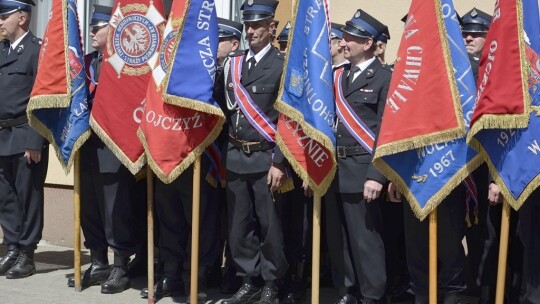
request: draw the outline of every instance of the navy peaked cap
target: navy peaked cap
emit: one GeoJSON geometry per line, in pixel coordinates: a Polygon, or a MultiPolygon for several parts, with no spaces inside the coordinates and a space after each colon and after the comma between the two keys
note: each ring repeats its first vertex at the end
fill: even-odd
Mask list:
{"type": "Polygon", "coordinates": [[[382,35],[385,34],[389,37],[388,28],[383,24],[373,17],[364,11],[359,8],[357,11],[349,21],[347,21],[345,25],[342,29],[342,31],[354,36],[362,38],[372,38],[377,41],[381,39],[382,35]]]}
{"type": "Polygon", "coordinates": [[[101,27],[107,25],[108,25],[110,18],[111,20],[112,11],[112,7],[100,5],[95,4],[94,7],[94,13],[93,11],[91,22],[89,26],[92,28],[97,27],[101,27]]]}
{"type": "Polygon", "coordinates": [[[490,26],[492,16],[478,9],[474,8],[462,16],[462,32],[473,32],[486,33],[490,26]]]}
{"type": "Polygon", "coordinates": [[[24,11],[30,12],[32,8],[35,4],[33,0],[0,0],[0,15],[3,15],[10,14],[19,10],[24,11]]]}
{"type": "Polygon", "coordinates": [[[241,23],[218,17],[219,34],[219,38],[227,38],[234,37],[238,39],[239,40],[241,40],[243,29],[243,24],[241,23]]]}
{"type": "Polygon", "coordinates": [[[243,22],[253,22],[262,20],[267,19],[275,15],[275,11],[279,2],[280,1],[274,0],[246,0],[242,5],[240,9],[242,10],[243,22]]]}
{"type": "Polygon", "coordinates": [[[335,23],[331,23],[331,28],[330,39],[342,39],[343,33],[343,31],[341,30],[344,26],[345,25],[335,23]]]}
{"type": "Polygon", "coordinates": [[[278,42],[286,42],[288,39],[289,34],[291,26],[290,22],[287,22],[287,23],[280,33],[277,38],[278,38],[278,42]]]}

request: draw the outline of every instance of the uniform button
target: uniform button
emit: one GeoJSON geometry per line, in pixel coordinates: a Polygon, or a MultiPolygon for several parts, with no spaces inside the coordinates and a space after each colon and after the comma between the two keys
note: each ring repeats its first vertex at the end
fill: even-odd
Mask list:
{"type": "Polygon", "coordinates": [[[338,138],[341,138],[342,136],[343,135],[338,135],[338,138]]]}
{"type": "Polygon", "coordinates": [[[246,118],[245,117],[243,114],[239,116],[242,118],[246,118]]]}
{"type": "Polygon", "coordinates": [[[364,97],[364,100],[367,100],[367,97],[364,97]]]}
{"type": "Polygon", "coordinates": [[[242,129],[242,127],[238,127],[238,130],[241,131],[242,129]]]}

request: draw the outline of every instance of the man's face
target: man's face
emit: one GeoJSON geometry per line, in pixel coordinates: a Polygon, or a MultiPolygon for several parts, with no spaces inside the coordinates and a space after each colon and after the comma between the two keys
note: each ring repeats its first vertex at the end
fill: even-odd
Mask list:
{"type": "Polygon", "coordinates": [[[17,35],[20,31],[20,27],[23,23],[23,15],[20,11],[16,11],[13,13],[0,16],[0,34],[12,42],[13,42],[18,38],[17,35]]]}
{"type": "Polygon", "coordinates": [[[351,35],[347,33],[343,33],[343,37],[338,45],[343,48],[344,57],[348,60],[353,64],[355,64],[361,61],[365,54],[371,47],[373,43],[373,38],[362,38],[351,35]]]}
{"type": "Polygon", "coordinates": [[[222,62],[231,52],[236,51],[237,48],[238,50],[239,42],[234,38],[220,38],[219,41],[217,54],[218,62],[222,62]]]}
{"type": "Polygon", "coordinates": [[[270,19],[259,20],[261,21],[249,22],[245,22],[246,35],[246,39],[248,42],[251,49],[255,51],[259,51],[263,49],[270,41],[271,37],[271,33],[275,31],[275,23],[270,19]]]}
{"type": "Polygon", "coordinates": [[[107,26],[99,27],[93,27],[91,30],[90,35],[92,38],[92,42],[91,44],[93,48],[101,52],[103,51],[106,45],[109,28],[108,24],[107,26]]]}
{"type": "Polygon", "coordinates": [[[485,42],[485,39],[486,33],[472,33],[464,32],[462,33],[466,48],[467,52],[475,56],[480,56],[485,42]]]}
{"type": "Polygon", "coordinates": [[[333,38],[332,40],[331,38],[331,57],[333,58],[339,54],[339,50],[341,47],[339,45],[340,41],[341,40],[337,38],[333,38]]]}

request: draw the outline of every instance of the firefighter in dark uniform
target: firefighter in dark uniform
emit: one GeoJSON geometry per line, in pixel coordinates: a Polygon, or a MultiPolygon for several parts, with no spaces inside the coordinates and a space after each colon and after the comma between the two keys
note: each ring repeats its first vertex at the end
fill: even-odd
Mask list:
{"type": "MultiPolygon", "coordinates": [[[[338,170],[335,178],[325,197],[327,237],[335,284],[339,289],[340,299],[335,303],[376,303],[384,296],[386,285],[385,251],[382,237],[383,229],[381,206],[381,193],[386,180],[384,176],[372,166],[372,156],[353,136],[345,126],[348,122],[337,119],[336,126],[336,135],[338,170]],[[356,285],[361,293],[361,300],[357,299],[352,289],[356,285]]],[[[348,103],[355,113],[374,134],[378,134],[391,77],[391,71],[375,57],[376,44],[385,31],[384,25],[364,11],[358,10],[342,29],[343,35],[340,44],[349,63],[344,66],[341,87],[334,88],[343,92],[344,102],[348,103]]]]}
{"type": "MultiPolygon", "coordinates": [[[[235,54],[241,55],[240,44],[242,39],[243,29],[243,24],[238,22],[222,18],[218,18],[219,36],[218,52],[217,57],[218,65],[215,80],[214,93],[214,97],[220,105],[225,114],[226,110],[224,76],[223,74],[224,70],[223,66],[226,58],[235,54]]],[[[226,190],[218,188],[219,197],[221,198],[221,231],[222,243],[224,247],[224,251],[223,272],[220,289],[221,293],[228,294],[234,294],[238,289],[241,282],[236,275],[236,269],[230,253],[229,244],[226,240],[227,238],[227,217],[226,190]]],[[[225,125],[217,141],[221,152],[228,141],[228,132],[227,125],[225,125]]]]}
{"type": "Polygon", "coordinates": [[[0,187],[0,223],[4,237],[3,244],[7,246],[7,254],[0,259],[0,274],[12,279],[27,277],[35,273],[34,252],[42,236],[44,197],[44,183],[47,171],[48,159],[48,145],[45,139],[29,126],[26,111],[37,70],[41,40],[35,37],[29,29],[31,9],[35,4],[30,0],[22,0],[18,1],[2,0],[0,4],[0,32],[5,39],[0,47],[0,187]]]}
{"type": "Polygon", "coordinates": [[[285,54],[287,50],[288,40],[289,33],[291,25],[290,22],[287,22],[287,23],[284,27],[280,33],[277,38],[277,41],[279,45],[279,51],[284,54],[285,54]]]}
{"type": "Polygon", "coordinates": [[[278,303],[277,294],[277,282],[285,273],[288,267],[283,248],[283,239],[280,220],[274,201],[280,197],[274,193],[286,180],[284,157],[277,147],[271,136],[266,136],[272,123],[276,125],[278,113],[273,106],[277,99],[284,61],[283,55],[271,45],[272,35],[275,31],[274,14],[279,1],[273,0],[247,0],[242,6],[244,24],[249,48],[239,56],[230,57],[225,64],[226,106],[227,127],[229,132],[224,158],[227,172],[227,198],[229,213],[229,241],[232,257],[237,269],[237,273],[243,280],[244,285],[229,299],[224,300],[223,304],[255,303],[278,303]],[[255,286],[252,279],[261,275],[266,284],[262,290],[255,286]],[[257,120],[252,126],[248,118],[267,116],[264,122],[257,120]],[[253,106],[255,112],[244,111],[240,108],[240,104],[253,106]],[[243,99],[239,100],[234,96],[240,94],[243,99]],[[254,125],[261,127],[256,129],[254,125]]]}
{"type": "MultiPolygon", "coordinates": [[[[82,280],[83,288],[95,285],[101,284],[101,292],[107,294],[122,292],[131,286],[127,266],[131,255],[137,251],[135,237],[132,206],[130,194],[135,180],[133,176],[114,154],[99,138],[96,134],[92,133],[90,137],[81,148],[80,156],[81,162],[81,224],[85,239],[85,247],[90,249],[91,265],[84,273],[82,280]],[[114,261],[112,271],[110,268],[107,254],[108,246],[114,250],[114,261]]],[[[87,80],[90,90],[89,102],[90,108],[96,91],[102,60],[102,53],[105,49],[109,27],[109,21],[112,11],[112,7],[95,5],[90,26],[92,41],[92,47],[97,50],[85,57],[86,65],[87,80]]],[[[68,281],[68,286],[74,286],[74,281],[72,277],[68,281]]]]}
{"type": "MultiPolygon", "coordinates": [[[[496,185],[490,182],[489,172],[486,164],[482,164],[473,174],[478,194],[478,202],[477,211],[478,225],[473,225],[466,230],[468,253],[467,257],[475,287],[479,289],[476,294],[479,298],[479,303],[493,303],[495,299],[495,290],[497,270],[494,266],[497,262],[499,251],[499,240],[502,206],[488,199],[488,190],[496,185]]],[[[462,17],[462,34],[476,80],[481,55],[485,42],[485,38],[490,26],[492,16],[474,7],[462,17]]],[[[510,230],[509,255],[508,263],[509,269],[508,274],[510,285],[506,290],[511,303],[518,303],[521,287],[522,265],[522,245],[517,235],[518,212],[512,210],[510,230]]],[[[475,214],[474,207],[470,206],[469,211],[470,215],[475,214]]]]}

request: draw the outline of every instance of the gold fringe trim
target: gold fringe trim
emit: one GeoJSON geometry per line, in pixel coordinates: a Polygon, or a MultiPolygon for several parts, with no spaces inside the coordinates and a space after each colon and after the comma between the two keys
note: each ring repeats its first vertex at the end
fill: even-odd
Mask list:
{"type": "Polygon", "coordinates": [[[499,188],[504,198],[509,204],[511,207],[517,211],[525,202],[532,193],[534,191],[540,186],[540,174],[530,181],[528,185],[524,189],[520,195],[516,199],[512,194],[510,190],[496,169],[491,159],[482,145],[476,138],[472,138],[469,144],[479,152],[485,160],[491,175],[493,179],[499,188]]]}
{"type": "Polygon", "coordinates": [[[460,95],[455,76],[449,43],[448,43],[446,26],[442,12],[442,5],[441,0],[435,0],[436,10],[435,8],[438,26],[440,42],[442,47],[443,57],[445,61],[446,72],[447,74],[447,79],[450,85],[450,89],[452,97],[454,108],[454,114],[458,124],[458,128],[463,130],[463,134],[467,133],[466,132],[466,128],[464,120],[462,107],[460,95]]]}
{"type": "Polygon", "coordinates": [[[82,133],[76,140],[73,145],[71,153],[66,163],[64,162],[60,147],[56,143],[53,133],[49,130],[47,126],[43,124],[40,120],[35,117],[28,111],[29,122],[30,126],[34,129],[50,143],[53,147],[56,155],[66,175],[70,173],[77,152],[84,143],[90,136],[91,132],[89,128],[82,133]]]}
{"type": "Polygon", "coordinates": [[[213,188],[217,188],[218,184],[217,180],[212,176],[210,175],[212,174],[207,174],[205,178],[205,179],[213,188]]]}
{"type": "Polygon", "coordinates": [[[482,130],[487,129],[520,129],[527,128],[529,123],[529,113],[525,114],[513,115],[507,115],[487,114],[480,117],[471,127],[467,135],[467,143],[471,144],[473,138],[476,134],[482,130]]]}
{"type": "Polygon", "coordinates": [[[406,151],[420,148],[428,145],[442,143],[450,141],[461,138],[465,137],[465,129],[458,127],[457,128],[436,132],[429,134],[425,135],[417,136],[394,142],[382,145],[376,147],[374,158],[380,158],[384,156],[390,155],[406,151]]]}
{"type": "Polygon", "coordinates": [[[61,109],[70,107],[71,103],[71,97],[67,94],[55,94],[51,95],[40,95],[31,97],[27,106],[27,114],[34,110],[57,108],[61,109]]]}
{"type": "Polygon", "coordinates": [[[290,177],[283,182],[281,186],[277,189],[278,193],[285,193],[294,190],[294,183],[292,178],[290,177]]]}
{"type": "Polygon", "coordinates": [[[483,160],[480,153],[467,163],[450,178],[448,182],[437,192],[429,199],[424,208],[422,208],[404,181],[382,158],[376,159],[373,162],[376,168],[380,171],[390,180],[394,183],[397,188],[408,201],[416,217],[421,221],[423,221],[457,186],[477,168],[483,163],[483,160]]]}
{"type": "Polygon", "coordinates": [[[207,113],[212,115],[219,116],[225,118],[223,111],[218,107],[207,104],[203,102],[192,99],[168,94],[164,92],[162,95],[165,103],[180,107],[187,108],[197,111],[207,113]]]}
{"type": "Polygon", "coordinates": [[[331,154],[331,158],[334,165],[327,176],[323,180],[319,186],[313,179],[312,179],[308,173],[300,164],[293,155],[285,144],[282,138],[279,133],[276,136],[276,140],[282,152],[289,162],[291,166],[298,176],[304,181],[308,181],[310,186],[313,190],[315,194],[322,196],[326,193],[332,182],[334,178],[337,168],[335,155],[335,151],[330,150],[331,154]]]}
{"type": "Polygon", "coordinates": [[[222,125],[225,119],[220,116],[215,128],[211,131],[205,140],[191,151],[186,158],[177,165],[168,175],[164,172],[161,169],[149,151],[149,147],[143,132],[139,127],[137,134],[142,143],[145,150],[146,157],[148,164],[152,170],[160,180],[167,184],[171,183],[191,165],[195,160],[198,157],[203,153],[207,146],[208,146],[217,139],[222,129],[222,125]]]}
{"type": "MultiPolygon", "coordinates": [[[[524,111],[526,114],[529,114],[531,110],[531,97],[528,90],[528,82],[529,74],[528,63],[526,59],[525,33],[525,31],[523,24],[524,19],[523,14],[523,0],[519,0],[515,2],[517,11],[516,13],[518,21],[517,23],[518,27],[519,47],[520,54],[521,72],[521,78],[522,82],[521,85],[522,89],[522,93],[524,97],[523,101],[524,111]]],[[[528,121],[528,115],[527,116],[527,123],[528,121]]]]}
{"type": "Polygon", "coordinates": [[[107,146],[126,168],[135,176],[142,168],[146,162],[146,158],[143,150],[141,154],[135,162],[132,162],[128,156],[124,152],[95,120],[92,115],[89,122],[91,127],[98,136],[107,146]]]}

